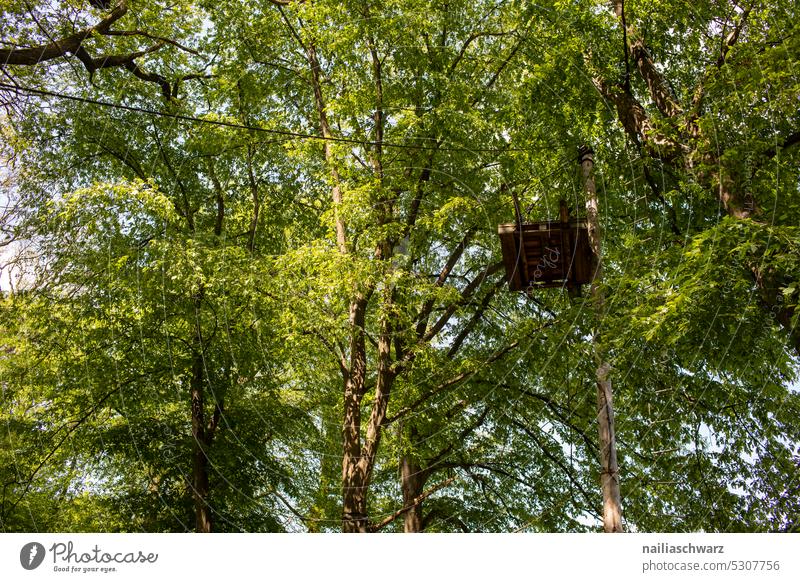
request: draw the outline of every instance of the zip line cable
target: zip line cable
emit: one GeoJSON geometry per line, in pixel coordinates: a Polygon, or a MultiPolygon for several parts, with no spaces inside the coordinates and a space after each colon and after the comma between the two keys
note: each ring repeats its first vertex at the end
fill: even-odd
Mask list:
{"type": "Polygon", "coordinates": [[[0,88],[20,94],[26,94],[30,96],[52,97],[65,100],[123,110],[195,123],[200,123],[243,130],[256,131],[284,137],[290,139],[303,139],[334,142],[365,146],[378,146],[400,149],[414,149],[419,150],[482,153],[527,152],[523,148],[474,148],[403,144],[384,141],[380,142],[343,137],[328,137],[279,129],[272,129],[220,120],[206,119],[175,113],[171,113],[130,105],[119,104],[106,101],[71,95],[56,92],[0,82],[0,88]]]}

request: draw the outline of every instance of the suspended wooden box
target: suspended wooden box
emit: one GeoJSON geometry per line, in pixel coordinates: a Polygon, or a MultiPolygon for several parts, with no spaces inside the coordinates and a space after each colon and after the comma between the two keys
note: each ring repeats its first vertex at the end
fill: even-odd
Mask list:
{"type": "Polygon", "coordinates": [[[585,219],[569,219],[564,205],[562,205],[562,220],[511,224],[503,224],[498,226],[503,258],[510,290],[515,291],[526,291],[538,288],[567,287],[569,289],[579,289],[581,285],[591,283],[595,268],[595,263],[588,236],[585,219]]]}

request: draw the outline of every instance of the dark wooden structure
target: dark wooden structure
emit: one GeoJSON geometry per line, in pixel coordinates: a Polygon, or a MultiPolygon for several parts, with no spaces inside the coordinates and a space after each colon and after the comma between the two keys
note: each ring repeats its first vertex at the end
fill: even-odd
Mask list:
{"type": "Polygon", "coordinates": [[[565,200],[560,204],[560,220],[529,223],[523,223],[517,211],[518,223],[498,225],[503,258],[510,290],[515,291],[528,291],[538,288],[564,287],[579,290],[581,285],[591,283],[596,265],[589,241],[588,232],[585,219],[570,219],[565,200]]]}

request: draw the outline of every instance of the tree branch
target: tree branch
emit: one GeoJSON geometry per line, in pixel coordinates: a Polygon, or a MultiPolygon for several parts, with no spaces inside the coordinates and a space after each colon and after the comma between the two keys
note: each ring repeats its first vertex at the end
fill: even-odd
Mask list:
{"type": "Polygon", "coordinates": [[[524,43],[524,39],[520,39],[512,49],[488,82],[483,87],[480,93],[473,99],[472,104],[473,107],[477,105],[485,95],[487,91],[491,89],[497,81],[502,73],[513,58],[522,47],[524,43]]]}
{"type": "Polygon", "coordinates": [[[421,396],[411,404],[401,409],[395,414],[384,421],[384,427],[403,417],[414,410],[419,406],[450,387],[463,381],[473,376],[486,366],[497,361],[514,349],[519,346],[519,341],[515,341],[498,351],[483,362],[481,368],[474,370],[463,372],[444,382],[427,393],[421,396]]]}
{"type": "MultiPolygon", "coordinates": [[[[428,461],[425,471],[429,473],[433,471],[450,452],[454,449],[456,445],[464,443],[470,435],[484,424],[491,408],[487,406],[474,422],[466,427],[461,431],[456,439],[453,439],[449,445],[443,449],[428,461]]],[[[462,409],[466,402],[464,404],[457,407],[457,409],[462,409]]]]}
{"type": "Polygon", "coordinates": [[[595,77],[593,83],[603,97],[614,104],[619,121],[633,142],[638,145],[642,144],[646,146],[649,154],[653,157],[666,161],[674,160],[682,150],[681,144],[662,135],[654,129],[653,125],[643,106],[628,92],[624,88],[617,85],[609,85],[603,78],[595,77]]]}
{"type": "MultiPolygon", "coordinates": [[[[742,30],[752,10],[752,6],[748,6],[742,13],[734,28],[722,41],[719,55],[716,62],[717,69],[721,68],[726,64],[729,51],[738,41],[742,30]]],[[[692,104],[692,116],[690,120],[689,126],[694,127],[699,116],[705,92],[705,86],[710,75],[707,71],[695,89],[692,104]]]]}
{"type": "Polygon", "coordinates": [[[411,503],[402,508],[378,523],[370,526],[368,528],[370,532],[376,532],[388,525],[404,514],[418,505],[428,497],[439,490],[451,484],[457,477],[453,476],[435,485],[413,499],[411,503]]]}
{"type": "Polygon", "coordinates": [[[458,352],[466,339],[480,320],[494,297],[497,293],[506,283],[505,279],[499,279],[496,283],[483,298],[478,308],[467,323],[462,329],[452,343],[447,355],[448,359],[452,359],[458,352]]]}
{"type": "Polygon", "coordinates": [[[450,66],[447,72],[447,77],[452,77],[458,65],[465,55],[468,48],[473,41],[482,37],[498,37],[513,34],[513,31],[507,32],[491,32],[488,31],[484,32],[477,32],[471,33],[462,45],[458,55],[456,57],[450,66]]]}
{"type": "MultiPolygon", "coordinates": [[[[450,254],[445,264],[442,268],[434,284],[437,287],[442,287],[455,266],[458,262],[475,233],[476,229],[471,227],[450,254]]],[[[424,334],[427,328],[428,318],[433,308],[435,303],[433,299],[428,299],[424,304],[417,318],[417,324],[416,329],[417,337],[421,338],[424,334]]]]}
{"type": "Polygon", "coordinates": [[[206,158],[206,166],[214,189],[217,209],[214,231],[215,236],[221,236],[223,228],[223,223],[225,212],[225,201],[223,188],[216,173],[213,160],[210,158],[206,158]]]}
{"type": "Polygon", "coordinates": [[[160,36],[151,34],[141,30],[128,30],[114,31],[110,30],[103,34],[107,36],[139,36],[158,41],[163,44],[169,44],[179,49],[197,56],[200,56],[200,52],[184,45],[174,40],[160,36]]]}
{"type": "Polygon", "coordinates": [[[502,261],[488,266],[467,285],[462,292],[459,300],[448,306],[444,313],[428,331],[424,335],[421,340],[423,343],[429,341],[435,337],[448,322],[457,309],[462,306],[471,298],[474,293],[488,278],[502,269],[503,265],[502,261]]]}
{"type": "Polygon", "coordinates": [[[771,158],[777,155],[778,152],[786,149],[800,143],[800,132],[796,132],[787,136],[777,147],[771,148],[762,153],[767,157],[771,158]]]}
{"type": "Polygon", "coordinates": [[[71,421],[72,426],[68,429],[64,435],[50,450],[34,469],[26,481],[26,486],[18,498],[8,509],[4,515],[8,515],[22,500],[28,492],[33,484],[35,478],[38,473],[46,464],[70,436],[81,426],[113,395],[123,388],[137,381],[150,375],[154,372],[152,371],[131,378],[119,384],[106,393],[79,418],[75,421],[71,421]]]}
{"type": "Polygon", "coordinates": [[[582,495],[587,504],[587,510],[596,515],[598,515],[594,508],[595,504],[592,498],[579,482],[576,477],[567,465],[566,465],[551,452],[528,427],[516,420],[512,420],[513,424],[522,430],[525,434],[529,436],[547,458],[563,471],[570,481],[582,495]]]}
{"type": "Polygon", "coordinates": [[[124,16],[128,10],[127,0],[121,0],[114,9],[103,19],[95,25],[63,38],[44,45],[27,48],[0,49],[0,62],[9,65],[20,65],[31,66],[63,56],[69,53],[74,54],[85,40],[94,34],[106,34],[112,24],[124,16]]]}
{"type": "Polygon", "coordinates": [[[627,94],[631,94],[628,54],[632,56],[642,77],[646,82],[651,97],[656,106],[662,114],[668,117],[674,117],[682,113],[682,109],[673,96],[665,79],[655,66],[651,57],[646,48],[643,40],[633,27],[628,25],[626,17],[624,0],[613,0],[612,5],[615,15],[620,21],[623,31],[623,38],[625,54],[626,77],[623,84],[623,88],[627,94]]]}
{"type": "Polygon", "coordinates": [[[155,73],[148,73],[142,70],[134,61],[130,60],[123,65],[125,69],[126,69],[139,79],[159,85],[160,89],[165,101],[169,101],[172,97],[171,86],[167,79],[160,75],[155,73]]]}
{"type": "Polygon", "coordinates": [[[640,74],[647,84],[650,95],[653,101],[660,112],[667,117],[675,117],[683,113],[682,108],[674,98],[664,77],[655,66],[651,57],[644,44],[643,40],[639,38],[630,43],[631,52],[640,74]]]}
{"type": "Polygon", "coordinates": [[[752,5],[744,9],[740,17],[733,30],[724,38],[716,64],[717,68],[721,68],[726,62],[727,56],[731,48],[736,44],[752,10],[752,5]]]}

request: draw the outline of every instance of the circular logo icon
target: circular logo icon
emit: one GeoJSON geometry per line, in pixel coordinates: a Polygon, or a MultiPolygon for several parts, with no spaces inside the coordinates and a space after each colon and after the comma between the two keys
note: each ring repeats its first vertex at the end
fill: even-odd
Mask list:
{"type": "Polygon", "coordinates": [[[20,562],[23,568],[30,570],[36,569],[43,561],[45,557],[45,549],[43,545],[37,542],[30,542],[23,546],[20,552],[20,562]]]}

